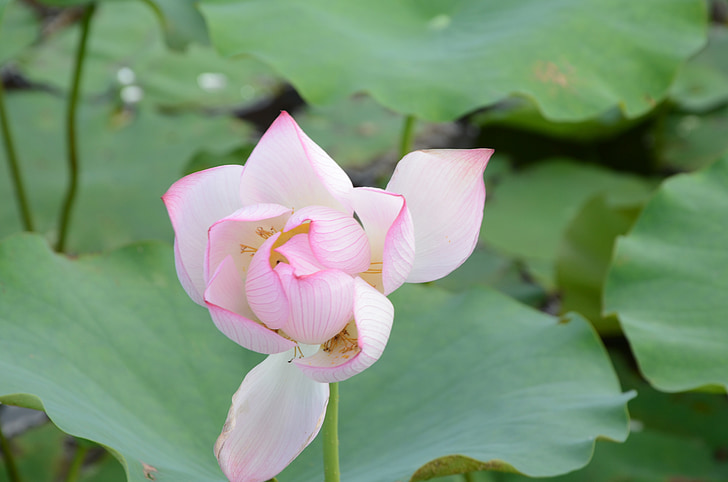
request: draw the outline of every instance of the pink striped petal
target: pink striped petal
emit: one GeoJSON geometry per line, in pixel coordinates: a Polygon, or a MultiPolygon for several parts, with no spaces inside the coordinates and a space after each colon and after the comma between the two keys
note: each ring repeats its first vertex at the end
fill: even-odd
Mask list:
{"type": "Polygon", "coordinates": [[[245,348],[261,353],[269,354],[283,352],[294,347],[295,343],[281,336],[257,322],[246,301],[244,285],[232,257],[228,256],[220,265],[218,269],[214,274],[205,293],[205,300],[213,321],[218,329],[229,338],[245,348]]]}
{"type": "Polygon", "coordinates": [[[369,266],[370,258],[370,251],[368,239],[363,229],[352,216],[330,208],[321,206],[309,206],[295,212],[289,219],[285,226],[286,231],[293,229],[306,222],[311,222],[308,233],[311,250],[321,264],[326,267],[343,271],[350,274],[356,274],[366,270],[369,266]]]}
{"type": "Polygon", "coordinates": [[[390,301],[382,294],[359,277],[355,281],[354,322],[346,326],[347,333],[341,333],[333,340],[325,345],[314,355],[294,360],[295,364],[309,377],[316,381],[332,383],[344,380],[357,374],[369,367],[379,359],[387,343],[391,330],[394,314],[394,309],[390,301]]]}
{"type": "Polygon", "coordinates": [[[470,150],[437,150],[417,151],[406,155],[399,163],[386,189],[404,195],[413,219],[416,251],[412,270],[407,278],[407,282],[426,282],[444,277],[463,263],[470,255],[476,246],[482,220],[485,196],[483,172],[493,151],[489,149],[474,149],[470,150]]]}
{"type": "Polygon", "coordinates": [[[179,278],[190,297],[196,302],[204,306],[203,295],[205,289],[204,264],[208,230],[213,223],[235,211],[242,206],[239,192],[243,167],[236,165],[222,166],[191,174],[175,182],[162,197],[169,214],[176,236],[176,264],[179,278]]]}
{"type": "Polygon", "coordinates": [[[274,203],[298,209],[310,205],[323,205],[349,212],[348,195],[352,188],[351,181],[343,170],[316,144],[303,132],[290,115],[283,111],[263,136],[249,157],[241,185],[241,196],[244,204],[274,203]]]}
{"type": "Polygon", "coordinates": [[[261,482],[271,479],[289,465],[317,435],[324,420],[329,394],[328,384],[314,382],[289,362],[294,354],[290,352],[270,356],[248,373],[237,392],[233,395],[232,404],[222,432],[215,446],[215,454],[225,476],[232,482],[261,482]]]}
{"type": "Polygon", "coordinates": [[[250,263],[245,281],[245,290],[249,306],[258,318],[268,327],[272,329],[279,329],[285,326],[289,317],[289,303],[279,276],[273,269],[270,262],[271,254],[271,249],[282,233],[276,233],[261,245],[250,263]]]}
{"type": "Polygon", "coordinates": [[[355,188],[351,198],[356,214],[362,222],[371,246],[371,265],[368,270],[360,274],[361,277],[386,295],[394,291],[404,283],[411,271],[415,255],[415,240],[412,219],[403,196],[374,188],[355,188]]]}
{"type": "Polygon", "coordinates": [[[324,342],[340,332],[351,319],[353,312],[354,290],[354,280],[350,275],[338,270],[324,270],[308,275],[296,276],[292,267],[285,263],[281,263],[274,269],[279,275],[289,303],[289,321],[283,329],[287,335],[300,343],[317,345],[324,342]]]}
{"type": "Polygon", "coordinates": [[[281,231],[292,210],[283,206],[275,204],[257,204],[243,207],[212,225],[209,230],[207,248],[205,256],[205,281],[216,269],[220,262],[228,256],[232,256],[240,273],[244,273],[258,248],[275,233],[281,231]]]}
{"type": "Polygon", "coordinates": [[[312,252],[308,234],[299,234],[294,236],[282,245],[274,250],[282,255],[288,260],[288,264],[292,267],[296,276],[300,276],[316,272],[326,268],[322,266],[312,252]]]}

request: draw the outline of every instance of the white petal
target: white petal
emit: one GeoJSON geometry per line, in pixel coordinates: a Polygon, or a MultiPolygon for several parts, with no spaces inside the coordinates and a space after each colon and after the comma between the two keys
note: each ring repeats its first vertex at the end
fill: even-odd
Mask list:
{"type": "Polygon", "coordinates": [[[283,111],[265,133],[246,162],[246,170],[241,182],[241,197],[244,204],[267,203],[274,203],[297,209],[311,205],[324,205],[349,213],[348,196],[352,188],[351,181],[343,170],[316,144],[303,132],[290,115],[283,111]]]}
{"type": "Polygon", "coordinates": [[[284,206],[273,204],[256,204],[243,207],[213,224],[209,229],[208,242],[205,258],[205,282],[213,272],[214,273],[221,261],[228,256],[233,256],[240,273],[244,274],[256,250],[269,238],[277,232],[281,231],[292,211],[284,206]]]}
{"type": "Polygon", "coordinates": [[[191,174],[174,183],[161,198],[167,208],[176,235],[176,264],[180,281],[192,299],[203,305],[203,294],[205,289],[204,264],[208,230],[212,224],[233,212],[242,206],[239,193],[243,167],[238,165],[230,165],[213,168],[191,174]]]}
{"type": "Polygon", "coordinates": [[[205,293],[205,301],[216,327],[229,338],[245,348],[261,353],[269,354],[282,352],[295,347],[294,343],[259,323],[249,307],[242,278],[236,267],[232,257],[228,256],[220,265],[211,280],[205,293]]]}
{"type": "Polygon", "coordinates": [[[373,188],[355,188],[351,197],[353,206],[362,223],[368,237],[371,250],[371,267],[360,276],[386,295],[394,291],[405,282],[412,268],[415,256],[415,244],[413,223],[404,196],[373,188]]]}
{"type": "Polygon", "coordinates": [[[328,401],[329,391],[328,384],[318,383],[305,376],[296,366],[289,362],[294,356],[293,350],[289,352],[270,356],[248,373],[240,387],[233,397],[233,402],[222,432],[215,446],[215,454],[225,475],[231,482],[263,482],[275,476],[291,463],[317,435],[323,422],[328,401]]]}
{"type": "Polygon", "coordinates": [[[493,151],[489,149],[473,149],[469,150],[437,150],[417,151],[406,155],[399,163],[386,190],[404,195],[413,220],[416,252],[412,270],[407,278],[407,282],[425,282],[435,280],[447,275],[463,263],[470,255],[476,246],[482,220],[485,196],[483,172],[493,151]]]}
{"type": "Polygon", "coordinates": [[[204,306],[204,301],[202,293],[198,291],[198,289],[193,282],[182,262],[182,256],[179,247],[179,241],[176,237],[174,243],[175,265],[176,271],[181,284],[185,291],[196,303],[204,306]]]}
{"type": "Polygon", "coordinates": [[[344,380],[366,369],[379,359],[385,348],[391,331],[394,314],[394,308],[390,301],[382,294],[360,278],[355,279],[354,323],[347,326],[346,337],[341,336],[333,342],[323,347],[314,355],[293,361],[308,376],[320,382],[336,382],[344,380]],[[356,339],[356,345],[352,344],[351,339],[356,339]]]}

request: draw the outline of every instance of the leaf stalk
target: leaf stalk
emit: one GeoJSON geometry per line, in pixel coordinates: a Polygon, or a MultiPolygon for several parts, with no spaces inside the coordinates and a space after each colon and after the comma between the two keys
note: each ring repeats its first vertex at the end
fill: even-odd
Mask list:
{"type": "Polygon", "coordinates": [[[0,424],[0,452],[2,453],[5,464],[7,474],[10,482],[21,482],[21,478],[9,443],[2,430],[2,426],[0,424]]]}
{"type": "Polygon", "coordinates": [[[408,153],[412,150],[414,134],[414,128],[416,119],[413,115],[409,115],[405,117],[403,125],[401,138],[400,143],[400,158],[404,157],[408,153]]]}
{"type": "Polygon", "coordinates": [[[65,199],[62,208],[59,221],[59,233],[55,251],[64,252],[70,222],[72,209],[75,201],[78,183],[79,166],[76,127],[78,98],[80,91],[80,87],[92,16],[96,8],[96,3],[91,3],[85,10],[81,23],[81,35],[76,52],[74,69],[71,84],[71,92],[68,102],[66,122],[67,144],[67,157],[69,173],[69,182],[65,199]]]}
{"type": "Polygon", "coordinates": [[[15,147],[13,138],[10,127],[10,123],[5,106],[4,99],[4,86],[0,77],[0,129],[2,133],[3,143],[5,147],[6,158],[10,171],[16,199],[16,202],[23,227],[27,231],[34,231],[34,225],[28,200],[26,194],[15,147]]]}

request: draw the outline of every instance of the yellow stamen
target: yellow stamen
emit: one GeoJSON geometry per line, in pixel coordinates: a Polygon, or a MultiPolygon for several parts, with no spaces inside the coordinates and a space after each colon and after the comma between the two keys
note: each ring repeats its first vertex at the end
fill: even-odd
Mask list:
{"type": "Polygon", "coordinates": [[[309,233],[310,223],[307,222],[299,226],[288,231],[282,232],[281,234],[271,248],[271,252],[269,260],[271,268],[275,268],[278,263],[283,262],[290,264],[286,257],[274,250],[279,247],[280,247],[296,235],[301,234],[305,234],[309,233]]]}
{"type": "Polygon", "coordinates": [[[277,231],[274,227],[271,226],[269,230],[264,229],[261,225],[256,230],[256,234],[258,234],[261,238],[266,239],[274,235],[277,231]]]}
{"type": "Polygon", "coordinates": [[[362,273],[375,274],[382,274],[382,269],[383,262],[381,261],[377,261],[379,262],[371,262],[370,267],[367,271],[366,271],[362,273]]]}
{"type": "Polygon", "coordinates": [[[293,237],[299,234],[309,234],[310,224],[311,223],[307,222],[298,226],[288,231],[284,231],[279,237],[274,244],[271,249],[275,249],[283,245],[293,237]]]}
{"type": "Polygon", "coordinates": [[[240,244],[241,251],[240,252],[241,254],[248,253],[252,256],[257,252],[257,249],[248,245],[240,244]]]}
{"type": "Polygon", "coordinates": [[[300,359],[304,357],[304,355],[301,348],[297,345],[294,348],[294,356],[287,362],[290,363],[295,359],[298,358],[300,359]]]}
{"type": "MultiPolygon", "coordinates": [[[[356,331],[356,325],[351,321],[343,330],[327,341],[322,346],[322,350],[328,353],[337,352],[338,355],[342,355],[354,351],[359,351],[358,341],[356,331]],[[351,334],[350,330],[355,332],[351,334]]],[[[347,359],[349,356],[345,356],[347,359]]]]}

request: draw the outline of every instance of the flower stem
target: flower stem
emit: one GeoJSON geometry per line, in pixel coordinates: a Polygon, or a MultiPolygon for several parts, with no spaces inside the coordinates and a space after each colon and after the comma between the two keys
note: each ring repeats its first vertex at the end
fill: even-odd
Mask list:
{"type": "Polygon", "coordinates": [[[324,448],[323,447],[324,461],[324,468],[325,482],[340,482],[338,424],[338,408],[339,396],[338,383],[330,383],[330,393],[326,416],[323,426],[324,448]]]}
{"type": "Polygon", "coordinates": [[[0,127],[5,148],[7,161],[10,169],[15,192],[16,200],[23,226],[26,231],[33,231],[34,227],[28,201],[26,196],[19,165],[10,128],[9,119],[5,108],[4,99],[4,89],[1,77],[0,79],[0,127]]]}
{"type": "Polygon", "coordinates": [[[410,152],[412,148],[414,132],[414,127],[416,119],[413,115],[409,115],[405,117],[403,126],[400,144],[400,158],[410,152]]]}
{"type": "Polygon", "coordinates": [[[81,22],[81,37],[76,51],[75,66],[73,74],[71,91],[68,103],[66,123],[67,141],[67,155],[69,171],[69,183],[65,200],[63,204],[59,222],[59,235],[56,246],[56,251],[60,252],[64,251],[70,220],[72,208],[75,200],[78,181],[78,154],[76,130],[76,112],[80,90],[80,83],[92,16],[96,7],[96,3],[91,3],[86,9],[81,22]]]}
{"type": "Polygon", "coordinates": [[[0,453],[2,454],[8,477],[9,482],[20,482],[21,480],[10,445],[2,430],[0,425],[0,453]]]}

